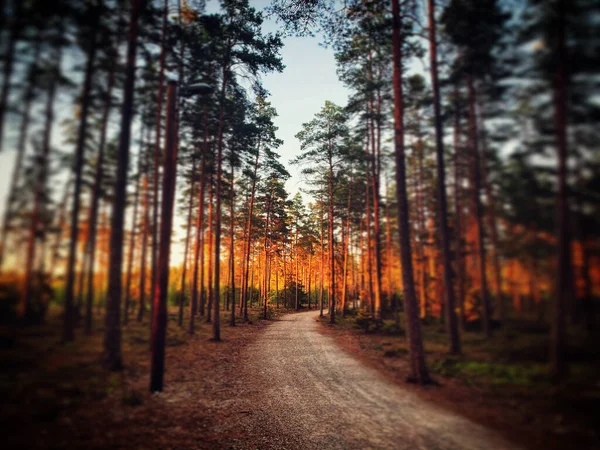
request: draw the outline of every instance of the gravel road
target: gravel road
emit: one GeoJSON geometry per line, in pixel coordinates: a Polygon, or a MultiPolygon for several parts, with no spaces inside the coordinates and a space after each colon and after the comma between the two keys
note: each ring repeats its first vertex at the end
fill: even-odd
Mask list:
{"type": "Polygon", "coordinates": [[[246,351],[244,377],[253,394],[254,400],[239,398],[234,401],[241,410],[237,426],[242,427],[253,437],[251,447],[249,442],[233,444],[230,448],[287,449],[422,449],[433,450],[518,449],[517,445],[510,443],[494,432],[421,399],[401,386],[394,384],[338,347],[332,338],[319,332],[320,324],[315,321],[318,313],[310,312],[288,315],[265,329],[262,335],[246,351]]]}

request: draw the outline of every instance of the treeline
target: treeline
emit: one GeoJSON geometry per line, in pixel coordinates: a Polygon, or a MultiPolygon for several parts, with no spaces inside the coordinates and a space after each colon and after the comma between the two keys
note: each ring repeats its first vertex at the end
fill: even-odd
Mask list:
{"type": "Polygon", "coordinates": [[[78,325],[89,335],[99,315],[105,320],[104,364],[111,370],[122,368],[121,329],[131,320],[142,321],[150,309],[152,320],[152,390],[161,390],[168,297],[178,306],[178,324],[193,334],[199,316],[213,325],[213,339],[220,340],[220,309],[227,309],[230,325],[249,318],[248,308],[254,301],[267,319],[271,307],[328,309],[331,323],[337,315],[360,310],[376,323],[392,316],[408,332],[413,380],[429,382],[421,335],[421,321],[441,317],[447,324],[449,352],[460,353],[460,330],[476,326],[488,337],[515,317],[533,314],[552,325],[551,368],[556,376],[565,374],[564,355],[568,329],[591,327],[600,286],[598,235],[598,140],[597,5],[591,1],[512,2],[463,0],[418,2],[307,2],[276,0],[270,9],[292,33],[320,29],[337,57],[339,79],[353,92],[346,106],[329,103],[299,130],[300,153],[291,163],[301,167],[311,202],[305,205],[301,193],[290,199],[284,185],[289,175],[277,153],[276,114],[260,81],[261,74],[281,70],[281,36],[262,33],[263,15],[243,0],[221,1],[219,12],[208,14],[201,3],[167,0],[5,1],[0,4],[3,63],[0,121],[3,151],[16,150],[1,232],[1,269],[7,307],[21,324],[42,321],[52,300],[64,306],[64,341],[73,341],[78,325]],[[172,228],[184,256],[180,267],[170,267],[172,228]]]}
{"type": "Polygon", "coordinates": [[[419,382],[429,381],[421,337],[420,321],[439,318],[446,323],[450,353],[460,353],[460,330],[479,329],[489,339],[497,328],[503,334],[512,318],[532,317],[551,326],[549,358],[552,373],[560,379],[566,372],[565,359],[568,331],[592,330],[600,280],[598,244],[598,103],[594,98],[599,93],[597,55],[598,5],[588,1],[513,2],[464,0],[417,2],[300,2],[283,0],[274,2],[271,9],[293,34],[320,30],[336,54],[339,78],[353,93],[344,107],[327,102],[297,136],[303,149],[296,161],[314,186],[313,194],[324,204],[328,227],[320,242],[327,245],[327,277],[332,323],[336,309],[344,315],[348,307],[361,308],[375,320],[394,315],[400,327],[398,309],[403,309],[411,352],[412,378],[419,382]]]}

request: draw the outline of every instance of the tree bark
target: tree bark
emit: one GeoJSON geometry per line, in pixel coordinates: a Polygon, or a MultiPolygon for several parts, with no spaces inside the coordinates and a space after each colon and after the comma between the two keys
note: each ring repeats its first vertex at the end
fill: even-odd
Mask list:
{"type": "Polygon", "coordinates": [[[469,140],[472,160],[473,186],[473,201],[476,218],[480,277],[481,282],[480,295],[483,309],[482,320],[482,325],[483,331],[486,337],[491,337],[492,332],[490,319],[491,315],[487,284],[486,259],[485,236],[483,222],[483,209],[480,196],[481,189],[480,154],[479,156],[477,133],[477,121],[475,108],[476,104],[476,95],[473,77],[467,73],[467,79],[469,103],[469,140]]]}
{"type": "Polygon", "coordinates": [[[202,283],[199,284],[202,291],[201,297],[201,314],[204,314],[203,284],[204,258],[204,249],[202,249],[204,221],[204,208],[206,177],[206,157],[208,141],[208,132],[207,107],[205,103],[204,110],[204,133],[203,142],[201,150],[200,173],[200,181],[197,216],[196,223],[196,239],[194,253],[194,261],[192,291],[192,298],[190,304],[190,315],[188,333],[193,335],[194,331],[194,322],[198,304],[198,264],[200,258],[201,260],[200,269],[202,273],[202,283]],[[202,250],[202,255],[199,254],[202,250]]]}
{"type": "Polygon", "coordinates": [[[139,30],[139,18],[146,6],[146,0],[132,0],[128,40],[126,74],[123,99],[118,150],[117,161],[117,174],[112,211],[110,238],[110,256],[106,322],[104,342],[104,366],[110,370],[122,370],[120,308],[122,289],[122,276],[124,221],[124,215],[126,203],[127,172],[129,161],[129,151],[134,95],[137,45],[139,30]]]}
{"type": "Polygon", "coordinates": [[[460,312],[459,317],[460,328],[464,331],[465,327],[465,265],[462,242],[463,235],[462,226],[463,209],[462,202],[462,193],[461,184],[463,171],[461,169],[465,159],[460,157],[463,149],[460,142],[461,130],[459,101],[458,97],[459,93],[456,86],[454,91],[455,101],[454,124],[454,189],[455,211],[455,249],[457,261],[457,300],[460,312]]]}
{"type": "MultiPolygon", "coordinates": [[[[157,98],[156,111],[154,159],[153,190],[152,230],[151,267],[151,273],[150,280],[152,293],[156,289],[157,277],[157,259],[159,240],[158,231],[160,226],[158,221],[159,211],[159,205],[158,201],[159,193],[159,173],[161,146],[162,107],[164,94],[164,77],[166,53],[166,38],[168,14],[168,0],[164,0],[161,35],[161,49],[159,61],[158,95],[157,98]]],[[[151,310],[155,304],[151,303],[151,310]]]]}
{"type": "Polygon", "coordinates": [[[402,68],[402,48],[400,8],[399,0],[392,0],[393,40],[393,81],[394,103],[394,136],[396,175],[396,190],[398,205],[398,215],[399,233],[405,312],[407,324],[407,332],[410,352],[411,370],[410,378],[418,383],[426,383],[430,382],[429,374],[426,365],[414,286],[410,240],[409,215],[406,187],[406,172],[404,142],[402,68]]]}
{"type": "Polygon", "coordinates": [[[236,326],[235,319],[235,243],[234,239],[235,225],[234,219],[235,201],[235,188],[234,184],[235,180],[235,167],[234,154],[232,151],[230,160],[231,168],[231,181],[230,216],[230,267],[231,301],[231,305],[230,326],[236,326]]]}
{"type": "Polygon", "coordinates": [[[550,367],[552,375],[558,379],[562,378],[568,373],[564,358],[564,352],[566,344],[566,324],[565,315],[567,301],[571,298],[572,290],[572,275],[569,224],[569,208],[567,190],[567,77],[566,69],[567,55],[565,40],[565,25],[566,5],[565,0],[559,0],[557,13],[558,21],[556,29],[556,37],[554,87],[554,115],[557,152],[558,186],[557,233],[558,237],[557,262],[556,297],[554,303],[550,344],[550,367]]]}
{"type": "Polygon", "coordinates": [[[151,371],[150,392],[162,392],[163,386],[165,347],[167,324],[167,304],[171,237],[173,217],[174,201],[176,186],[177,156],[178,151],[176,134],[177,110],[176,106],[177,96],[177,89],[176,82],[172,81],[168,83],[167,93],[165,143],[165,152],[163,168],[161,221],[159,254],[157,272],[157,283],[153,291],[153,304],[151,354],[151,371]]]}
{"type": "Polygon", "coordinates": [[[447,321],[449,336],[449,351],[453,354],[460,353],[460,341],[455,310],[454,291],[453,287],[450,248],[450,235],[447,220],[448,213],[446,191],[443,134],[440,100],[440,92],[438,78],[435,9],[434,0],[428,0],[430,59],[431,68],[430,70],[433,93],[434,114],[436,141],[437,173],[439,217],[438,219],[441,235],[444,288],[446,306],[447,321]]]}
{"type": "MultiPolygon", "coordinates": [[[[184,249],[184,253],[182,274],[179,297],[179,301],[178,324],[181,328],[183,325],[183,313],[185,297],[185,284],[187,271],[188,259],[189,245],[192,226],[192,218],[194,198],[194,193],[196,174],[196,157],[193,155],[192,170],[192,181],[191,181],[187,221],[186,234],[184,249]]],[[[196,307],[191,306],[190,312],[192,317],[196,314],[196,307]]]]}
{"type": "Polygon", "coordinates": [[[142,153],[140,152],[138,159],[138,178],[135,189],[134,198],[132,217],[132,226],[130,234],[129,252],[126,271],[125,297],[123,311],[123,323],[124,325],[128,324],[131,295],[131,283],[135,250],[135,246],[137,234],[137,221],[139,201],[141,180],[142,158],[142,153]]]}

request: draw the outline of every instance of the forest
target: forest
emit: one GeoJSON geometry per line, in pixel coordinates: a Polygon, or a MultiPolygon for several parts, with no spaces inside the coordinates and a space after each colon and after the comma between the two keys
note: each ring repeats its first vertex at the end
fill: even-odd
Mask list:
{"type": "MultiPolygon", "coordinates": [[[[0,0],[0,368],[1,415],[9,430],[8,448],[421,448],[426,449],[533,448],[592,448],[600,444],[600,319],[600,3],[593,0],[0,0]],[[317,40],[333,58],[338,84],[350,94],[343,104],[324,97],[305,122],[299,105],[293,143],[281,139],[281,121],[266,79],[286,73],[285,45],[304,39],[317,40]]],[[[309,83],[319,85],[319,69],[309,53],[294,56],[316,70],[309,83]]]]}

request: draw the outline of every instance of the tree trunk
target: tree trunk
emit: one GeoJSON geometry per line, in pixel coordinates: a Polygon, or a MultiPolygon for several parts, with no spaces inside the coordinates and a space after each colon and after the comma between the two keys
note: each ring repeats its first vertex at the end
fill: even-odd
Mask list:
{"type": "Polygon", "coordinates": [[[486,159],[488,151],[483,114],[483,107],[480,95],[478,98],[478,105],[480,121],[482,149],[481,160],[481,175],[483,186],[488,203],[487,215],[493,252],[493,265],[496,294],[496,300],[498,308],[498,317],[503,324],[505,319],[504,303],[502,291],[502,282],[500,256],[499,254],[500,250],[498,239],[498,231],[496,215],[496,208],[494,196],[488,176],[486,159]]]}
{"type": "Polygon", "coordinates": [[[123,239],[124,233],[124,215],[126,204],[126,192],[131,126],[133,115],[133,108],[137,44],[139,31],[139,18],[146,6],[146,0],[132,0],[127,53],[127,62],[126,69],[117,160],[117,174],[114,194],[110,236],[110,256],[106,322],[104,345],[104,366],[110,370],[120,370],[122,366],[120,313],[122,286],[123,239]]]}
{"type": "Polygon", "coordinates": [[[321,250],[320,273],[320,289],[319,298],[320,318],[323,318],[324,316],[323,312],[324,308],[323,302],[324,298],[324,272],[325,268],[324,237],[324,231],[323,227],[324,217],[324,207],[322,199],[319,201],[320,205],[320,246],[321,250]]]}
{"type": "Polygon", "coordinates": [[[478,249],[480,279],[481,281],[480,294],[483,309],[482,320],[482,326],[485,336],[489,338],[492,334],[490,318],[491,315],[487,284],[486,261],[485,236],[483,222],[483,209],[480,196],[481,188],[480,157],[478,148],[477,129],[477,121],[475,109],[476,103],[476,96],[473,77],[467,73],[467,79],[469,98],[469,134],[470,148],[472,156],[473,190],[473,201],[476,218],[478,249]]]}
{"type": "Polygon", "coordinates": [[[244,321],[248,321],[247,311],[248,289],[248,278],[250,255],[250,241],[251,237],[253,212],[255,197],[257,172],[259,164],[261,142],[259,138],[254,166],[252,183],[246,228],[246,238],[244,244],[243,259],[241,291],[240,308],[244,308],[244,321]]]}
{"type": "Polygon", "coordinates": [[[151,373],[150,392],[162,391],[163,385],[165,346],[167,326],[167,303],[169,272],[170,251],[174,201],[176,186],[177,156],[178,151],[176,133],[177,111],[176,107],[177,91],[176,82],[172,81],[168,83],[167,93],[165,143],[165,152],[163,168],[160,243],[157,276],[157,282],[153,291],[153,305],[151,347],[151,373]]]}
{"type": "Polygon", "coordinates": [[[406,188],[406,175],[404,142],[402,68],[402,51],[401,24],[399,0],[392,0],[393,38],[393,81],[394,103],[394,133],[396,176],[396,190],[398,205],[398,220],[405,313],[407,324],[407,335],[409,343],[411,366],[411,373],[410,378],[418,383],[429,383],[430,379],[426,365],[414,286],[410,238],[408,202],[406,188]]]}
{"type": "MultiPolygon", "coordinates": [[[[183,313],[185,297],[185,285],[188,259],[189,245],[192,226],[192,218],[194,198],[194,193],[196,174],[196,157],[193,155],[192,170],[192,179],[190,189],[186,234],[184,250],[183,266],[179,298],[178,326],[183,327],[183,313]]],[[[196,305],[190,307],[190,315],[193,317],[196,313],[196,305]]]]}
{"type": "MultiPolygon", "coordinates": [[[[160,180],[159,179],[159,173],[161,146],[162,107],[164,94],[164,77],[166,53],[166,38],[168,15],[168,0],[164,0],[161,35],[161,49],[159,63],[158,93],[156,106],[155,141],[154,155],[153,194],[152,240],[151,259],[151,273],[150,280],[152,293],[156,289],[157,277],[157,259],[159,240],[158,231],[160,226],[158,220],[159,213],[158,192],[160,180]]],[[[151,311],[154,306],[151,302],[151,311]]]]}
{"type": "Polygon", "coordinates": [[[231,187],[230,210],[230,260],[231,268],[230,266],[231,282],[231,305],[230,326],[236,326],[235,319],[235,243],[234,239],[235,225],[234,219],[235,201],[235,193],[234,189],[235,175],[234,153],[232,151],[230,160],[231,168],[231,187]]]}
{"type": "Polygon", "coordinates": [[[202,281],[200,284],[200,290],[202,290],[201,299],[201,314],[204,315],[203,282],[204,260],[204,250],[202,247],[203,240],[204,216],[204,205],[206,181],[206,158],[208,142],[208,132],[207,107],[205,103],[203,117],[204,125],[204,133],[203,142],[201,150],[200,173],[200,183],[196,224],[196,239],[194,253],[194,266],[193,271],[192,294],[190,305],[190,315],[188,333],[193,335],[194,331],[194,322],[198,304],[198,265],[199,259],[201,259],[200,270],[202,273],[202,281]]]}
{"type": "Polygon", "coordinates": [[[554,114],[557,151],[558,181],[558,193],[557,197],[558,207],[557,214],[558,256],[556,287],[556,296],[554,304],[550,345],[550,367],[552,375],[558,379],[563,378],[567,372],[567,368],[564,358],[564,351],[566,344],[566,322],[565,317],[566,305],[572,294],[572,275],[569,224],[569,210],[567,188],[567,97],[566,89],[567,81],[566,69],[567,53],[565,42],[565,26],[566,4],[565,0],[559,0],[558,5],[558,22],[556,32],[554,95],[554,114]]]}
{"type": "Polygon", "coordinates": [[[449,349],[450,353],[455,354],[460,353],[460,341],[455,310],[454,291],[453,287],[450,248],[450,235],[447,220],[448,213],[446,191],[443,134],[440,100],[440,92],[438,79],[437,56],[436,28],[434,0],[428,0],[430,59],[431,68],[430,72],[433,91],[433,96],[436,142],[438,196],[439,216],[438,220],[441,233],[443,276],[444,281],[445,305],[450,344],[449,349]]]}
{"type": "Polygon", "coordinates": [[[215,272],[214,276],[213,305],[214,309],[213,332],[213,341],[220,341],[220,317],[219,313],[220,305],[220,263],[221,229],[222,173],[223,148],[225,113],[225,96],[227,84],[227,75],[228,57],[226,56],[224,60],[220,98],[220,109],[218,131],[218,142],[216,164],[217,164],[216,173],[215,231],[214,256],[214,268],[215,272]]]}
{"type": "Polygon", "coordinates": [[[132,223],[129,247],[129,252],[126,271],[125,298],[123,312],[123,324],[128,325],[131,294],[131,283],[135,250],[135,246],[137,234],[137,221],[139,200],[141,180],[142,158],[142,152],[140,152],[138,159],[138,178],[135,189],[134,198],[132,218],[132,223]]]}
{"type": "Polygon", "coordinates": [[[329,255],[330,275],[329,298],[329,323],[335,323],[335,259],[334,251],[335,253],[334,238],[334,209],[333,186],[333,165],[331,151],[330,149],[329,162],[329,177],[328,181],[329,197],[328,201],[329,223],[329,255]]]}
{"type": "Polygon", "coordinates": [[[464,332],[465,326],[465,263],[463,254],[462,241],[463,234],[462,229],[462,219],[463,215],[462,206],[462,190],[461,188],[462,174],[461,166],[464,160],[461,156],[463,148],[460,143],[461,130],[459,102],[458,95],[458,90],[455,86],[454,94],[455,98],[454,127],[454,188],[455,210],[455,235],[457,267],[457,300],[460,312],[459,319],[460,327],[464,332]]]}
{"type": "Polygon", "coordinates": [[[212,181],[213,175],[211,175],[208,211],[208,256],[207,297],[208,302],[206,313],[206,322],[211,324],[213,296],[213,282],[214,268],[213,263],[214,227],[214,213],[213,211],[214,189],[212,181]]]}

